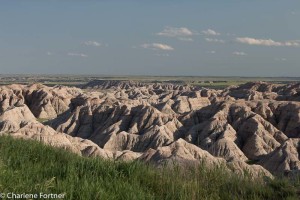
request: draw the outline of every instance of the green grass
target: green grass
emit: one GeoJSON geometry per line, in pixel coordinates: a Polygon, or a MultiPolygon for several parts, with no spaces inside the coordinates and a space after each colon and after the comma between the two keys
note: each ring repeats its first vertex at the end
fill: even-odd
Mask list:
{"type": "Polygon", "coordinates": [[[42,118],[37,118],[36,120],[41,123],[43,124],[49,120],[50,119],[42,118]]]}
{"type": "Polygon", "coordinates": [[[298,182],[292,183],[285,179],[262,179],[254,180],[247,176],[243,177],[234,175],[227,172],[221,168],[210,169],[201,164],[198,168],[184,169],[177,167],[160,169],[138,162],[120,162],[106,161],[99,158],[84,158],[61,149],[56,149],[39,143],[34,141],[27,141],[4,136],[0,136],[0,192],[6,193],[10,192],[19,193],[63,193],[66,195],[64,199],[84,200],[111,199],[129,200],[160,199],[211,199],[213,200],[224,199],[299,199],[297,192],[298,182]]]}
{"type": "Polygon", "coordinates": [[[265,81],[273,83],[280,83],[284,84],[291,83],[296,81],[299,82],[300,78],[298,77],[244,77],[232,76],[234,77],[226,76],[163,76],[114,76],[92,75],[53,75],[44,75],[46,74],[32,75],[28,74],[26,75],[8,75],[0,77],[0,85],[19,84],[25,84],[40,83],[49,86],[61,85],[70,86],[81,86],[87,83],[92,80],[129,80],[143,82],[154,82],[179,81],[183,84],[197,85],[208,88],[217,89],[223,89],[229,86],[234,85],[239,85],[243,83],[255,81],[265,81]],[[213,84],[208,82],[213,81],[213,84]]]}
{"type": "Polygon", "coordinates": [[[245,162],[249,165],[253,165],[258,163],[258,160],[249,160],[245,162]]]}

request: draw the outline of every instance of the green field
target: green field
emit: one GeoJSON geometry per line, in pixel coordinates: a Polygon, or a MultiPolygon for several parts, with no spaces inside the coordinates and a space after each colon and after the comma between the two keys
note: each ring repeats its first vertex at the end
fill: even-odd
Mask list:
{"type": "Polygon", "coordinates": [[[60,149],[56,149],[39,143],[34,141],[17,140],[6,136],[0,136],[0,193],[25,193],[33,194],[41,192],[45,194],[64,194],[66,199],[82,200],[113,199],[127,200],[162,199],[213,199],[211,200],[223,199],[299,199],[299,182],[292,183],[285,179],[277,179],[273,180],[266,178],[254,180],[247,176],[243,177],[231,174],[219,168],[210,169],[202,165],[198,168],[184,169],[177,167],[160,169],[138,162],[131,162],[127,163],[121,162],[105,161],[99,158],[84,158],[60,149]]]}
{"type": "Polygon", "coordinates": [[[232,77],[210,76],[115,76],[93,75],[0,75],[0,85],[19,84],[27,84],[40,83],[49,86],[61,85],[70,86],[77,86],[79,87],[93,80],[112,80],[135,81],[149,83],[157,82],[164,83],[173,83],[180,84],[197,85],[197,86],[215,89],[223,89],[229,86],[234,85],[239,85],[247,82],[260,81],[264,81],[274,83],[283,83],[283,84],[295,82],[300,82],[300,77],[232,77]]]}

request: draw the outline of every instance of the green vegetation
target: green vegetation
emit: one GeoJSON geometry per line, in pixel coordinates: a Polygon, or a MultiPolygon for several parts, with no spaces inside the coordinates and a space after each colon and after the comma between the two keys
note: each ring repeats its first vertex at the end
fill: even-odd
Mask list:
{"type": "Polygon", "coordinates": [[[253,165],[258,163],[258,160],[249,160],[245,162],[248,163],[246,164],[253,165]]]}
{"type": "Polygon", "coordinates": [[[39,122],[44,124],[45,123],[50,119],[40,118],[35,119],[39,122]]]}
{"type": "Polygon", "coordinates": [[[95,80],[120,80],[135,81],[147,83],[153,82],[166,83],[172,83],[183,84],[196,85],[208,88],[217,89],[223,89],[229,86],[234,85],[239,85],[247,82],[258,81],[268,81],[266,82],[285,84],[300,81],[300,77],[244,77],[232,76],[234,77],[226,76],[223,77],[219,76],[114,76],[92,75],[48,75],[43,74],[37,75],[29,75],[0,75],[0,85],[19,84],[27,84],[40,83],[49,86],[61,85],[68,86],[76,86],[76,87],[84,85],[90,81],[95,80]]]}
{"type": "Polygon", "coordinates": [[[284,179],[280,179],[270,180],[265,178],[261,180],[252,180],[250,176],[243,177],[231,174],[220,168],[210,169],[201,165],[198,169],[184,169],[177,167],[160,169],[138,162],[132,162],[128,163],[122,162],[105,161],[99,158],[84,158],[61,149],[56,149],[39,143],[35,141],[18,140],[5,136],[0,136],[0,191],[6,193],[10,192],[19,193],[63,193],[66,195],[65,199],[83,200],[112,199],[128,199],[132,200],[137,199],[212,199],[212,200],[223,199],[300,199],[297,195],[297,185],[299,188],[299,183],[292,183],[284,179]]]}

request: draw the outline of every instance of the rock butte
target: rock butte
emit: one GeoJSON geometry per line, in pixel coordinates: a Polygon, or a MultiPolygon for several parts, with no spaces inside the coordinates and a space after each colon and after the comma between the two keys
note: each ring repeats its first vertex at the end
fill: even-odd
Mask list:
{"type": "Polygon", "coordinates": [[[255,82],[242,85],[229,87],[223,90],[214,90],[185,85],[150,83],[142,83],[130,81],[99,81],[91,82],[81,88],[60,86],[48,87],[40,84],[26,85],[9,85],[0,87],[0,134],[9,134],[14,137],[37,140],[53,146],[63,148],[84,156],[98,156],[108,159],[129,161],[137,159],[157,165],[177,163],[182,166],[198,163],[202,161],[211,166],[222,165],[231,170],[241,174],[246,170],[255,176],[287,173],[300,171],[299,151],[300,147],[300,84],[278,85],[262,82],[255,82]],[[45,123],[40,123],[42,118],[45,123]]]}

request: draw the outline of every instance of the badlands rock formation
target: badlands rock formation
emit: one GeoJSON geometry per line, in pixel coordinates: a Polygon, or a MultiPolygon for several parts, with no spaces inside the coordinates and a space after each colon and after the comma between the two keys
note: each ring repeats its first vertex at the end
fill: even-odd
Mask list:
{"type": "Polygon", "coordinates": [[[288,173],[300,170],[299,154],[300,150],[300,84],[278,85],[262,82],[249,83],[239,86],[234,86],[221,90],[214,90],[185,85],[153,83],[143,83],[128,81],[93,81],[80,89],[61,86],[49,87],[40,84],[28,85],[12,85],[0,87],[0,133],[30,139],[38,140],[50,145],[63,148],[84,156],[98,156],[109,159],[122,160],[140,160],[158,165],[177,163],[181,165],[196,164],[202,161],[211,166],[222,165],[231,170],[241,174],[246,170],[256,176],[260,174],[267,175],[288,173]]]}

